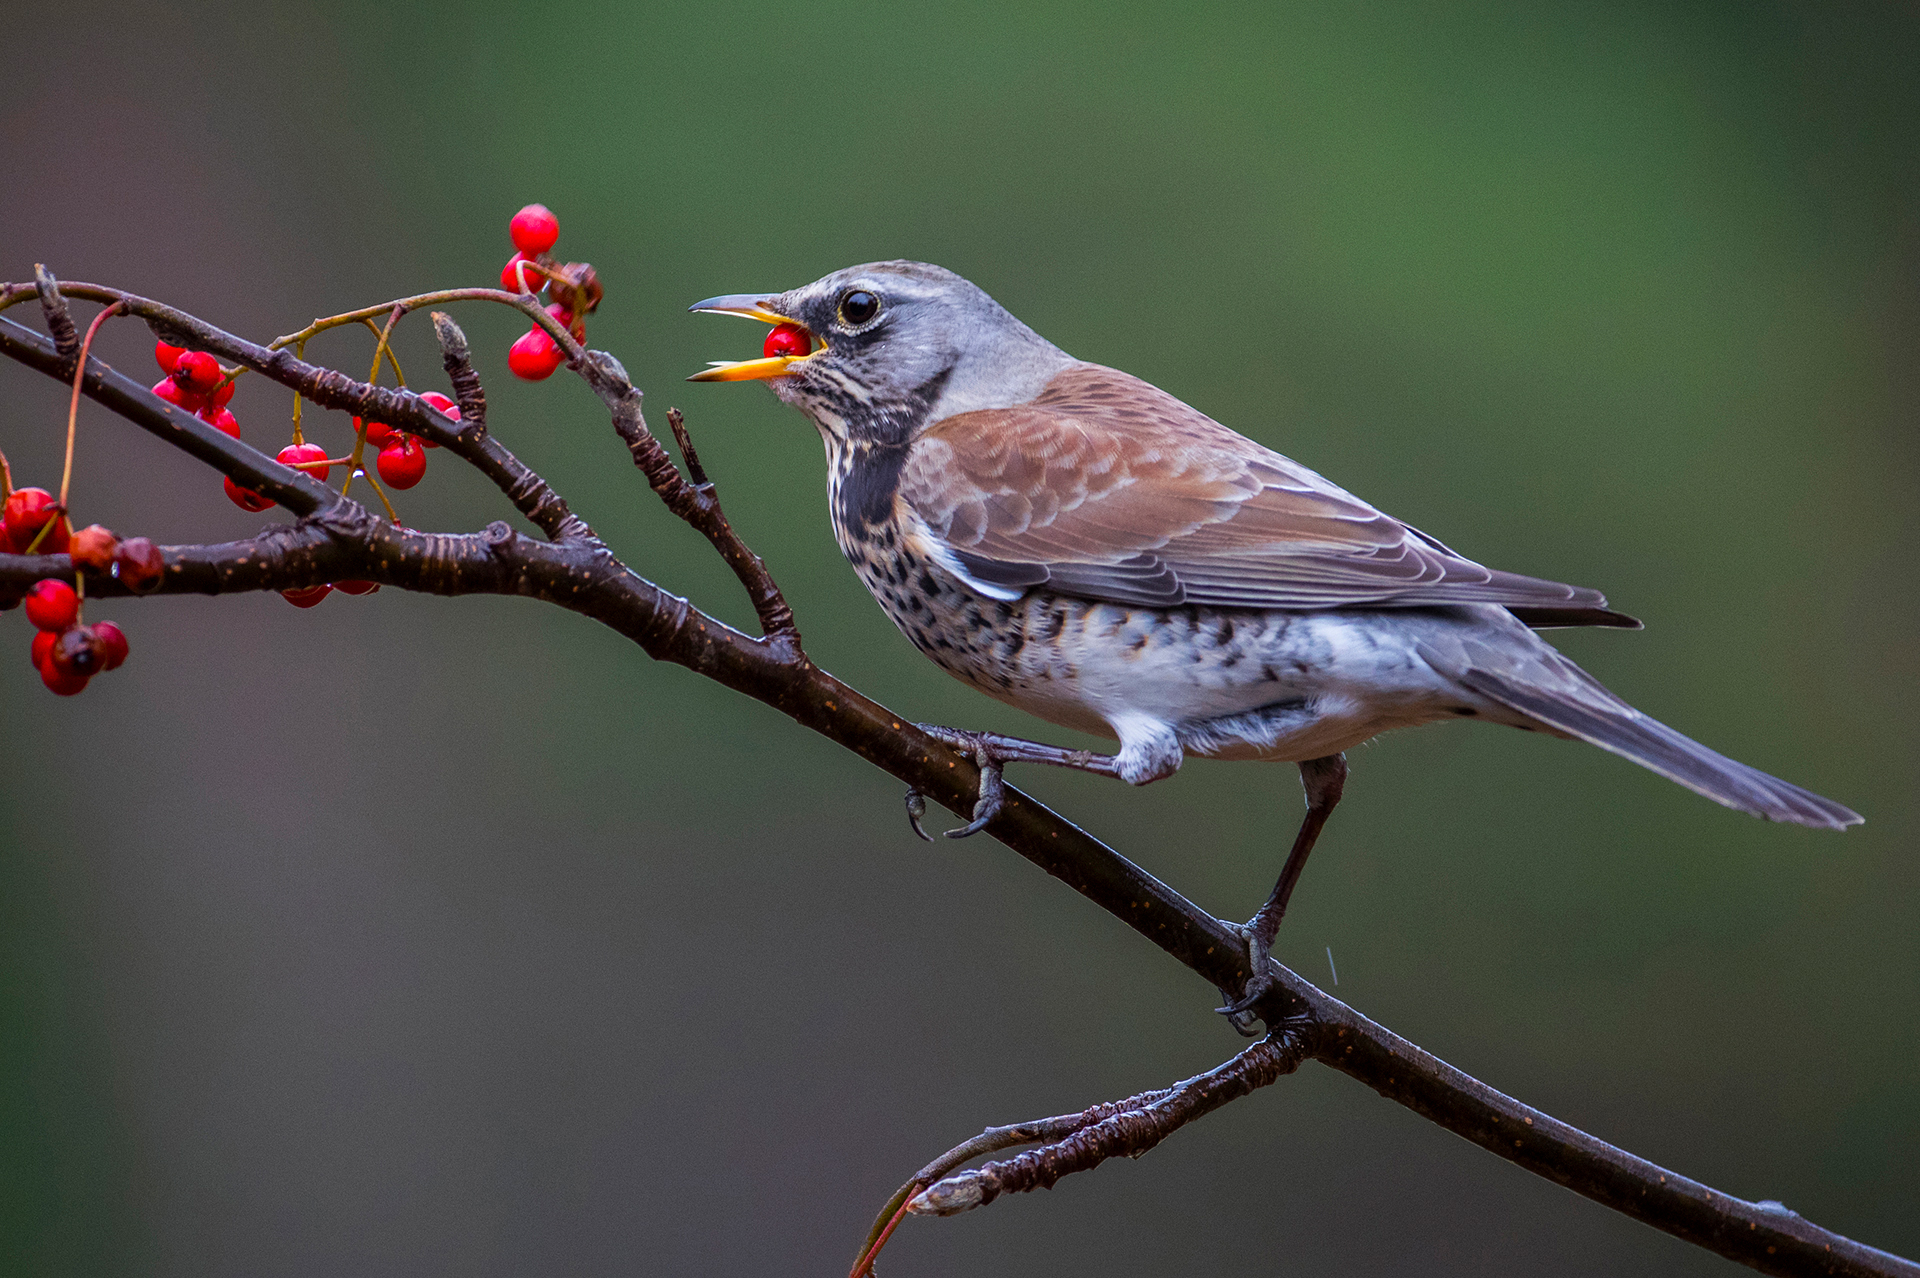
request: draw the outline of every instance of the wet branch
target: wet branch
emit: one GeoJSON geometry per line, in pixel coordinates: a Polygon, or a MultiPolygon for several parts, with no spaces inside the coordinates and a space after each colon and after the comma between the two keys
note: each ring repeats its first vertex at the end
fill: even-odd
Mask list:
{"type": "MultiPolygon", "coordinates": [[[[426,533],[390,525],[356,502],[159,400],[144,387],[90,358],[81,393],[296,515],[247,542],[163,548],[162,594],[298,589],[341,579],[363,579],[434,594],[519,594],[600,620],[659,660],[674,662],[786,713],[959,815],[971,812],[980,778],[974,763],[812,664],[801,649],[790,611],[762,561],[732,532],[681,421],[672,423],[692,480],[682,476],[641,415],[641,397],[613,356],[567,344],[572,367],[600,396],[637,467],[670,510],[708,537],[752,598],[764,635],[742,634],[623,565],[548,485],[493,438],[462,334],[441,315],[434,322],[463,415],[455,424],[408,392],[373,387],[279,349],[254,344],[158,302],[94,285],[59,284],[0,285],[0,307],[50,292],[49,320],[72,298],[121,304],[173,343],[215,352],[313,400],[431,438],[482,472],[549,540],[519,536],[503,521],[471,534],[426,533]]],[[[990,1130],[929,1165],[895,1197],[863,1256],[910,1211],[964,1210],[1002,1193],[1040,1187],[1117,1154],[1139,1154],[1182,1125],[1291,1071],[1304,1060],[1318,1060],[1507,1160],[1666,1232],[1767,1273],[1920,1277],[1920,1266],[1817,1227],[1775,1202],[1747,1202],[1661,1168],[1518,1102],[1435,1058],[1274,962],[1274,991],[1255,1009],[1275,1032],[1223,1065],[1192,1080],[1064,1117],[990,1130]],[[1042,1147],[970,1172],[964,1162],[1025,1143],[1042,1147]]],[[[1046,806],[1007,786],[1005,806],[986,828],[992,836],[1130,926],[1194,972],[1210,992],[1241,989],[1249,974],[1241,935],[1046,806]]],[[[69,384],[77,351],[16,324],[0,318],[0,353],[69,384]]],[[[74,572],[67,555],[0,555],[0,607],[9,606],[38,578],[74,572]]],[[[90,597],[128,593],[117,579],[87,573],[90,597]]],[[[466,290],[458,300],[500,300],[487,290],[466,290]]]]}

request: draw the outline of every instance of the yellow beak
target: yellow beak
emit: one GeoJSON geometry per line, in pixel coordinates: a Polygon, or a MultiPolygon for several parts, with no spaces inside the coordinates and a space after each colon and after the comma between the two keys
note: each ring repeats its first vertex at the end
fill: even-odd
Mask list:
{"type": "MultiPolygon", "coordinates": [[[[716,361],[707,369],[687,378],[693,382],[721,382],[768,379],[789,374],[792,365],[802,362],[826,347],[809,333],[816,350],[806,356],[776,356],[736,362],[716,361]]],[[[799,322],[766,309],[763,298],[755,294],[735,294],[706,299],[689,307],[689,311],[736,315],[774,325],[795,324],[799,322]]]]}

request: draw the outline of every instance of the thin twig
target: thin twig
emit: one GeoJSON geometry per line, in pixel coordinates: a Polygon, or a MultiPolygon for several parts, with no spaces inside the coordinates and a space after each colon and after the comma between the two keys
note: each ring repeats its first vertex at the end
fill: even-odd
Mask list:
{"type": "MultiPolygon", "coordinates": [[[[762,559],[739,538],[724,515],[715,487],[710,481],[696,484],[684,479],[656,437],[648,430],[641,408],[642,396],[616,358],[602,351],[589,352],[580,371],[612,413],[614,428],[627,445],[634,462],[668,510],[703,534],[733,571],[747,593],[758,617],[763,637],[798,653],[801,642],[794,614],[762,559]]],[[[691,444],[683,420],[675,424],[676,438],[691,444]]]]}
{"type": "Polygon", "coordinates": [[[908,1209],[916,1214],[950,1216],[991,1202],[998,1194],[1048,1188],[1066,1175],[1086,1171],[1115,1156],[1139,1157],[1183,1126],[1294,1071],[1308,1055],[1311,1018],[1291,1018],[1221,1066],[1176,1085],[1151,1102],[1121,1109],[1015,1158],[946,1176],[909,1200],[908,1209]]]}
{"type": "Polygon", "coordinates": [[[706,486],[709,481],[685,425],[683,414],[674,406],[667,410],[668,421],[682,455],[689,479],[694,486],[706,486]]]}
{"type": "Polygon", "coordinates": [[[58,503],[61,511],[60,518],[66,518],[75,449],[77,420],[77,407],[81,392],[82,375],[93,338],[105,320],[121,310],[122,304],[116,301],[103,308],[92,320],[81,343],[75,366],[66,432],[65,454],[58,503]]]}

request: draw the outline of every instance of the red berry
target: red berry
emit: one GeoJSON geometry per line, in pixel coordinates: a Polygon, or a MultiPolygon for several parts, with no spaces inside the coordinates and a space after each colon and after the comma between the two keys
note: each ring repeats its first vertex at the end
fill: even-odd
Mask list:
{"type": "Polygon", "coordinates": [[[211,406],[216,409],[223,408],[233,398],[236,383],[224,380],[211,395],[209,401],[211,406]]]}
{"type": "Polygon", "coordinates": [[[379,583],[359,580],[349,580],[334,583],[335,588],[344,593],[357,596],[369,594],[378,591],[380,587],[379,583]]]}
{"type": "Polygon", "coordinates": [[[323,463],[300,467],[304,473],[324,483],[330,475],[330,466],[325,464],[327,456],[326,449],[312,443],[288,444],[275,458],[283,464],[292,465],[299,463],[323,463]]]}
{"type": "MultiPolygon", "coordinates": [[[[398,433],[390,426],[382,422],[373,421],[365,423],[366,441],[377,448],[382,448],[395,439],[398,433]]],[[[356,416],[353,420],[356,433],[362,428],[362,419],[356,416]]]]}
{"type": "Polygon", "coordinates": [[[539,381],[551,376],[565,361],[565,354],[544,330],[536,328],[531,330],[512,345],[509,352],[509,368],[514,375],[524,380],[539,381]]]}
{"type": "Polygon", "coordinates": [[[76,566],[83,566],[101,573],[110,573],[119,544],[115,533],[96,523],[71,535],[68,552],[76,566]]]}
{"type": "Polygon", "coordinates": [[[232,413],[224,408],[216,408],[210,405],[197,410],[196,416],[235,439],[241,438],[240,426],[232,413]]]}
{"type": "Polygon", "coordinates": [[[218,361],[209,353],[198,351],[188,351],[176,361],[172,376],[188,394],[204,399],[211,395],[218,387],[223,377],[218,361]]]}
{"type": "Polygon", "coordinates": [[[763,354],[767,357],[796,357],[808,355],[811,351],[811,337],[805,329],[793,324],[781,324],[772,329],[768,334],[763,345],[763,354]]]}
{"type": "Polygon", "coordinates": [[[105,652],[92,627],[82,626],[63,632],[48,654],[47,661],[61,674],[88,678],[104,669],[105,652]]]}
{"type": "Polygon", "coordinates": [[[185,390],[171,377],[164,377],[152,387],[152,393],[171,404],[186,411],[195,412],[204,407],[207,402],[204,397],[191,394],[185,390]]]}
{"type": "Polygon", "coordinates": [[[25,487],[14,490],[0,509],[0,527],[12,553],[25,553],[42,528],[51,520],[58,520],[42,539],[35,553],[64,553],[69,547],[69,529],[52,495],[39,487],[25,487]]]}
{"type": "MultiPolygon", "coordinates": [[[[503,289],[517,293],[521,291],[519,263],[532,261],[532,255],[525,253],[516,253],[504,266],[501,273],[501,284],[503,289]]],[[[543,291],[547,285],[547,278],[530,266],[525,272],[526,291],[537,294],[543,291]]]]}
{"type": "MultiPolygon", "coordinates": [[[[423,402],[445,416],[456,422],[461,421],[461,410],[452,399],[438,392],[425,392],[420,397],[423,402]]],[[[440,445],[425,437],[420,437],[420,442],[424,448],[438,448],[440,445]]]]}
{"type": "Polygon", "coordinates": [[[314,607],[326,597],[333,589],[332,584],[322,584],[310,588],[281,591],[283,597],[295,606],[303,609],[314,607]]]}
{"type": "Polygon", "coordinates": [[[418,440],[410,435],[404,435],[382,448],[377,458],[376,467],[380,477],[388,486],[397,490],[407,490],[420,482],[426,469],[426,458],[418,440]]]}
{"type": "Polygon", "coordinates": [[[185,348],[176,346],[161,341],[156,343],[154,351],[155,358],[163,374],[170,374],[174,371],[178,359],[187,352],[185,348]]]}
{"type": "Polygon", "coordinates": [[[89,681],[89,676],[62,673],[53,661],[53,649],[49,649],[46,657],[40,664],[39,668],[43,684],[56,695],[67,696],[75,695],[84,689],[89,681]]]}
{"type": "Polygon", "coordinates": [[[78,598],[72,586],[63,581],[52,579],[43,579],[32,586],[25,595],[25,612],[30,623],[38,630],[57,632],[65,631],[74,624],[78,613],[78,598]]]}
{"type": "Polygon", "coordinates": [[[223,481],[226,494],[235,504],[244,510],[256,513],[267,510],[274,504],[272,500],[252,491],[240,487],[228,476],[223,481]]]}
{"type": "Polygon", "coordinates": [[[37,669],[41,666],[59,637],[57,633],[49,631],[36,631],[31,644],[31,657],[33,665],[37,669]]]}
{"type": "Polygon", "coordinates": [[[136,593],[144,593],[159,585],[164,569],[164,558],[157,546],[146,537],[133,537],[121,542],[115,555],[115,574],[121,583],[136,593]]]}
{"type": "Polygon", "coordinates": [[[531,256],[547,252],[556,242],[559,231],[557,217],[542,204],[531,204],[522,208],[510,221],[510,235],[515,246],[521,253],[531,256]]]}
{"type": "Polygon", "coordinates": [[[124,663],[130,652],[128,641],[122,629],[116,624],[109,621],[94,623],[91,628],[101,646],[103,657],[102,671],[111,671],[124,663]]]}

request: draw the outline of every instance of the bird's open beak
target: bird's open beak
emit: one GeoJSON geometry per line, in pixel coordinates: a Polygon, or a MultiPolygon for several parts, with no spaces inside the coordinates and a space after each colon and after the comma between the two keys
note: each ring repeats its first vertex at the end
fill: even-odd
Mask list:
{"type": "MultiPolygon", "coordinates": [[[[691,376],[686,380],[696,382],[718,382],[767,379],[790,374],[791,366],[811,358],[810,354],[803,356],[776,356],[736,362],[714,361],[708,369],[691,376]]],[[[804,328],[799,322],[766,309],[765,298],[755,294],[737,294],[714,297],[689,306],[690,311],[734,315],[757,320],[773,325],[791,324],[804,328]]],[[[825,344],[809,332],[814,355],[825,349],[825,344]]]]}

